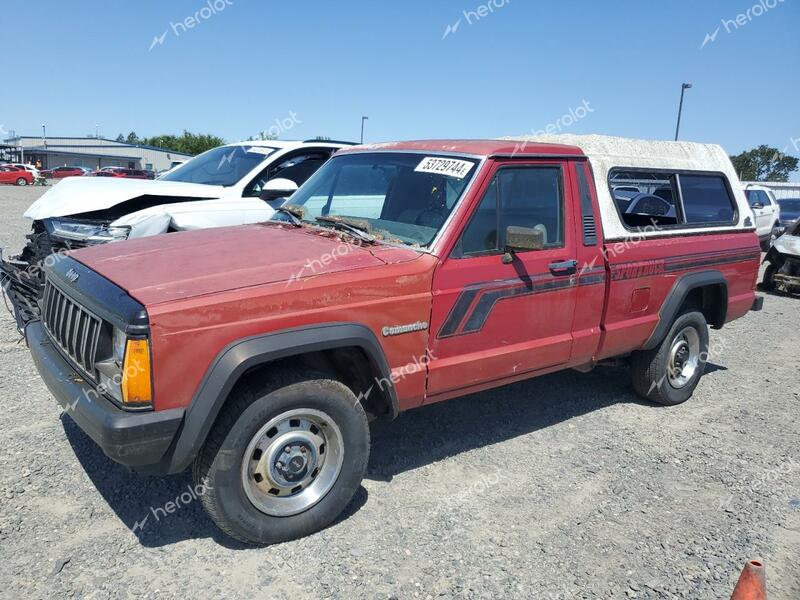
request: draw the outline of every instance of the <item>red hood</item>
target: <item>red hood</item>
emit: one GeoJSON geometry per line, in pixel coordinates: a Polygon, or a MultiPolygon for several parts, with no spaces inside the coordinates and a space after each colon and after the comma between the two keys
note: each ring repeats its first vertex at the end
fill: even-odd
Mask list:
{"type": "Polygon", "coordinates": [[[299,229],[275,224],[252,225],[175,233],[96,246],[75,251],[71,256],[124,289],[137,300],[147,305],[230,290],[410,260],[420,256],[416,250],[376,246],[358,246],[350,237],[314,228],[299,229]]]}

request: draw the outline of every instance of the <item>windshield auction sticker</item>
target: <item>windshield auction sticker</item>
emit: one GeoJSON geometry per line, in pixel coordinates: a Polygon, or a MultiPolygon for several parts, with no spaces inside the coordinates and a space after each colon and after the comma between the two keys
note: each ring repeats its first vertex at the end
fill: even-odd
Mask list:
{"type": "Polygon", "coordinates": [[[472,162],[462,160],[436,157],[425,157],[419,164],[414,171],[419,172],[443,175],[462,179],[468,175],[473,165],[472,162]]]}
{"type": "Polygon", "coordinates": [[[251,146],[246,148],[245,152],[258,154],[265,155],[269,155],[274,152],[274,148],[266,147],[251,146]]]}

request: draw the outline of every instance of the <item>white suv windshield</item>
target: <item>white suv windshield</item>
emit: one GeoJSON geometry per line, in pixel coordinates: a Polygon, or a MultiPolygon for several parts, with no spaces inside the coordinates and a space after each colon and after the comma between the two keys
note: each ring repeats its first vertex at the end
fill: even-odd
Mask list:
{"type": "Polygon", "coordinates": [[[212,149],[188,161],[173,171],[163,176],[160,180],[223,186],[228,187],[234,185],[273,154],[278,149],[270,147],[258,146],[238,145],[234,146],[224,146],[212,149]]]}
{"type": "MultiPolygon", "coordinates": [[[[379,239],[419,246],[428,246],[442,227],[477,170],[477,159],[426,154],[392,152],[347,154],[334,158],[325,165],[294,194],[286,205],[302,216],[303,221],[325,226],[336,220],[366,231],[379,239]]],[[[287,214],[279,213],[273,218],[279,220],[288,220],[287,214]]]]}

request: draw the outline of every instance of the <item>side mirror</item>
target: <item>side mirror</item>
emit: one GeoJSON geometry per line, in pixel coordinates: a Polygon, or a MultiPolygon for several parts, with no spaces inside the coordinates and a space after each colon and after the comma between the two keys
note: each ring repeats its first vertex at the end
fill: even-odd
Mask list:
{"type": "Polygon", "coordinates": [[[275,178],[266,182],[259,196],[260,199],[266,201],[271,201],[280,198],[285,198],[292,195],[298,188],[297,184],[289,179],[281,178],[275,178]]]}
{"type": "Polygon", "coordinates": [[[520,251],[539,250],[545,248],[544,232],[540,229],[515,226],[508,226],[506,230],[506,252],[520,251]]]}
{"type": "Polygon", "coordinates": [[[545,246],[544,231],[540,229],[515,226],[508,226],[506,230],[506,236],[505,253],[503,257],[503,263],[507,264],[512,262],[514,253],[520,251],[542,250],[545,246]]]}

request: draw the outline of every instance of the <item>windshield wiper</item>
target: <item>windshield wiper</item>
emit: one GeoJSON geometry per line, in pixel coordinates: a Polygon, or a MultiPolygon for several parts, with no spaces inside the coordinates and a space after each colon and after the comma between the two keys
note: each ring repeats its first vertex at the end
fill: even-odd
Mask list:
{"type": "Polygon", "coordinates": [[[335,228],[345,231],[362,240],[371,243],[376,243],[376,238],[369,233],[369,226],[366,222],[358,221],[350,221],[340,217],[319,216],[314,219],[318,222],[330,224],[335,228]]]}
{"type": "Polygon", "coordinates": [[[302,227],[303,223],[302,221],[303,213],[301,210],[287,206],[282,206],[275,208],[275,211],[284,214],[288,215],[292,223],[293,224],[298,227],[302,227]]]}

